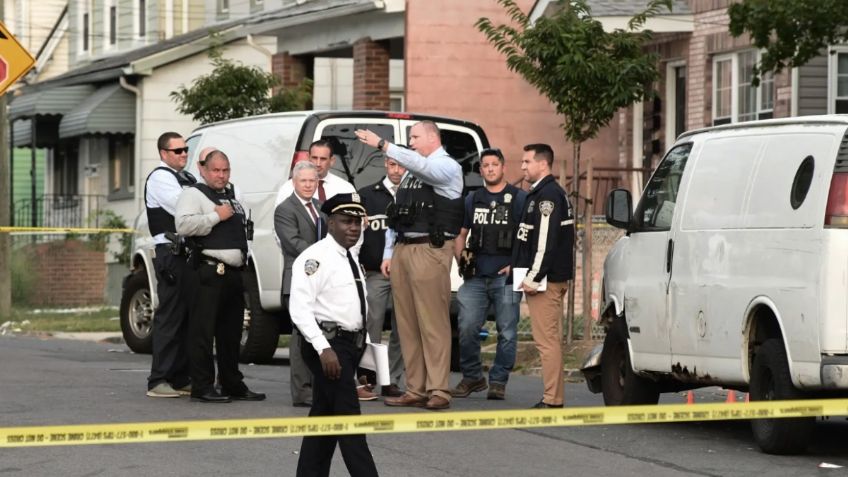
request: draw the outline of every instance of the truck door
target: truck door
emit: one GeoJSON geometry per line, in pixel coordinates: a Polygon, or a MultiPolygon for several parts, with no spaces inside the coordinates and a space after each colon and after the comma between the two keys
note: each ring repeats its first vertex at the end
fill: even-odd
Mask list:
{"type": "Polygon", "coordinates": [[[668,285],[672,270],[674,247],[672,228],[679,189],[692,144],[682,144],[672,149],[659,165],[647,185],[635,212],[626,253],[627,274],[624,307],[630,339],[633,367],[638,370],[670,371],[670,357],[668,299],[668,285]]]}

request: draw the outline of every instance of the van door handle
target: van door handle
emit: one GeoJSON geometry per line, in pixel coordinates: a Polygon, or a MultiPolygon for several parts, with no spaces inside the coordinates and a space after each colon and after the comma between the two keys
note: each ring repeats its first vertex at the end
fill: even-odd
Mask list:
{"type": "Polygon", "coordinates": [[[673,240],[669,239],[667,247],[667,255],[666,270],[669,275],[672,270],[672,264],[674,244],[673,240]]]}

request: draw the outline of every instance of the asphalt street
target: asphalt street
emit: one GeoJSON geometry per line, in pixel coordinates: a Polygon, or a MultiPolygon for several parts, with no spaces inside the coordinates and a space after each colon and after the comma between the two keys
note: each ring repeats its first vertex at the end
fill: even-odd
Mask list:
{"type": "MultiPolygon", "coordinates": [[[[848,475],[848,423],[843,418],[819,422],[807,456],[778,457],[762,454],[753,442],[747,422],[694,423],[376,435],[367,437],[381,476],[561,476],[565,475],[650,476],[813,476],[848,475]],[[826,463],[844,468],[821,468],[826,463]]],[[[9,426],[305,416],[308,410],[290,406],[287,364],[284,359],[267,366],[241,366],[251,389],[270,395],[265,402],[238,402],[220,405],[192,403],[187,399],[154,399],[144,396],[150,356],[131,354],[124,345],[19,336],[0,336],[0,426],[9,426]]],[[[0,476],[142,476],[294,475],[300,438],[7,449],[0,451],[0,476]]],[[[538,377],[513,375],[508,386],[506,402],[487,401],[483,392],[453,402],[453,411],[525,408],[539,400],[542,384],[538,377]]],[[[566,388],[566,406],[602,405],[602,397],[590,393],[583,383],[569,383],[566,388]]],[[[724,391],[710,387],[697,392],[698,402],[724,400],[724,391]]],[[[379,401],[363,403],[364,414],[395,412],[379,401]]],[[[347,475],[340,453],[336,452],[332,475],[347,475]]],[[[685,398],[679,394],[664,395],[663,402],[681,402],[685,398]]]]}

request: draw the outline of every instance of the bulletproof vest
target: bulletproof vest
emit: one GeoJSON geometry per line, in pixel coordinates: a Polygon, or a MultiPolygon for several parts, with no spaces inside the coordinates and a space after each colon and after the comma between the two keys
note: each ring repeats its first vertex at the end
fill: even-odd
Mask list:
{"type": "Polygon", "coordinates": [[[217,205],[228,204],[234,209],[234,215],[230,218],[215,225],[208,235],[193,237],[193,246],[205,250],[239,249],[246,253],[247,249],[247,237],[245,229],[247,218],[245,211],[240,203],[235,199],[234,188],[229,184],[222,193],[211,189],[208,185],[201,183],[192,185],[199,190],[211,201],[217,205]]]}
{"type": "Polygon", "coordinates": [[[396,197],[396,205],[389,216],[393,227],[401,237],[407,233],[420,233],[427,234],[435,232],[457,236],[461,228],[464,216],[463,198],[449,199],[436,194],[432,186],[425,183],[409,173],[399,187],[396,197]]]}
{"type": "Polygon", "coordinates": [[[508,188],[503,195],[503,204],[495,201],[486,202],[484,193],[482,189],[475,192],[472,207],[473,214],[468,242],[469,248],[473,251],[487,255],[510,255],[517,221],[514,216],[512,200],[516,197],[515,191],[508,188]]]}
{"type": "Polygon", "coordinates": [[[388,227],[388,221],[387,210],[393,202],[393,198],[390,192],[380,183],[360,191],[360,195],[365,205],[368,216],[368,226],[365,230],[363,244],[360,250],[360,262],[367,271],[379,271],[382,260],[385,242],[385,232],[388,227]]]}
{"type": "Polygon", "coordinates": [[[145,183],[144,197],[149,229],[152,236],[158,235],[167,231],[176,232],[174,217],[162,207],[150,207],[147,202],[147,186],[150,176],[158,170],[163,170],[172,174],[176,179],[182,188],[189,187],[197,182],[193,175],[186,171],[177,172],[167,167],[159,166],[149,174],[145,183]]]}

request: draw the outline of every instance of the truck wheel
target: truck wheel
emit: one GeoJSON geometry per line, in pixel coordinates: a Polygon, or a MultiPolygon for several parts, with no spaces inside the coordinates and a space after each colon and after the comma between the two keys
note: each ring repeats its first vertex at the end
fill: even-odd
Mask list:
{"type": "Polygon", "coordinates": [[[127,278],[123,291],[120,306],[120,323],[124,341],[131,350],[136,353],[150,354],[152,350],[152,331],[154,311],[147,276],[144,268],[140,268],[127,278]]]}
{"type": "Polygon", "coordinates": [[[251,265],[243,274],[245,310],[240,350],[240,362],[245,363],[267,363],[271,361],[277,348],[279,333],[279,323],[276,315],[266,312],[261,306],[259,295],[258,283],[255,269],[251,265]]]}
{"type": "MultiPolygon", "coordinates": [[[[781,339],[768,339],[760,347],[755,357],[751,373],[750,394],[750,401],[788,400],[803,399],[805,395],[792,384],[786,353],[781,339]]],[[[796,454],[805,452],[812,435],[815,417],[804,418],[756,419],[751,421],[752,430],[757,443],[764,452],[770,454],[796,454]]]]}
{"type": "Polygon", "coordinates": [[[630,361],[626,338],[625,319],[621,317],[614,320],[607,333],[604,343],[601,358],[601,385],[605,404],[609,406],[644,404],[656,404],[659,399],[659,392],[656,383],[638,375],[634,372],[630,361]]]}

